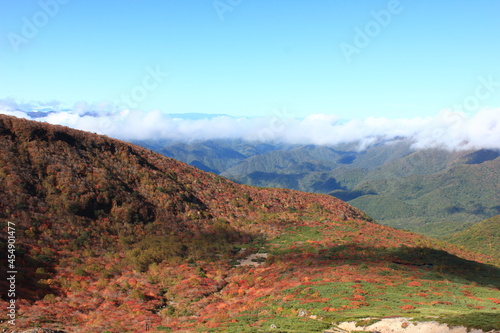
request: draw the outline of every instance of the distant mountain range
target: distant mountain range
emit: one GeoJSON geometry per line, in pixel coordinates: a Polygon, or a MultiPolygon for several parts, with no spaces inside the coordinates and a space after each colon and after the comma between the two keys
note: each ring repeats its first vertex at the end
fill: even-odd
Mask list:
{"type": "MultiPolygon", "coordinates": [[[[0,247],[10,251],[1,259],[4,267],[9,267],[9,279],[1,271],[0,288],[16,292],[0,294],[0,307],[6,309],[14,303],[16,331],[34,327],[55,329],[66,332],[253,332],[257,331],[304,332],[324,332],[347,320],[366,327],[389,316],[410,317],[417,321],[433,321],[489,331],[500,328],[497,309],[500,304],[500,262],[497,258],[472,252],[445,242],[377,224],[359,210],[332,196],[284,189],[266,189],[238,184],[141,147],[110,138],[59,126],[0,115],[0,247]]],[[[0,329],[11,330],[10,318],[3,312],[0,329]]],[[[343,166],[356,163],[348,153],[339,155],[343,166]]],[[[310,156],[320,148],[310,147],[310,156]]],[[[407,319],[405,325],[414,325],[407,319]]]]}
{"type": "Polygon", "coordinates": [[[136,143],[204,170],[218,174],[237,182],[255,186],[295,189],[308,192],[325,193],[339,198],[366,212],[378,222],[392,226],[416,231],[433,236],[444,236],[460,230],[471,224],[500,213],[500,183],[499,179],[500,161],[500,152],[494,150],[452,151],[436,149],[413,149],[410,142],[404,139],[382,142],[358,151],[355,144],[331,146],[271,144],[238,140],[214,140],[185,143],[162,141],[145,141],[136,143]]]}
{"type": "MultiPolygon", "coordinates": [[[[34,119],[43,118],[48,116],[52,114],[61,113],[73,113],[72,109],[66,108],[56,110],[52,107],[43,106],[35,107],[31,106],[24,109],[20,109],[14,110],[24,113],[30,117],[34,119]]],[[[225,114],[216,114],[194,113],[171,113],[167,115],[172,118],[176,118],[188,120],[192,120],[211,119],[219,117],[232,117],[225,114]]],[[[80,115],[85,116],[97,117],[102,116],[102,112],[92,111],[86,111],[80,115]]]]}

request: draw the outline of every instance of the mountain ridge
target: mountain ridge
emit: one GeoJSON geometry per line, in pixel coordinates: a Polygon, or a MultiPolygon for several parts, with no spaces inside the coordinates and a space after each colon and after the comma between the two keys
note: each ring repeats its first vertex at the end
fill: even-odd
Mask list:
{"type": "MultiPolygon", "coordinates": [[[[60,145],[60,143],[64,143],[71,148],[80,148],[79,157],[89,160],[97,155],[85,156],[85,147],[81,143],[90,140],[87,133],[59,126],[21,120],[17,120],[5,127],[7,117],[3,116],[0,128],[0,135],[15,137],[19,141],[26,145],[27,156],[23,156],[18,147],[10,147],[4,146],[4,156],[10,155],[11,160],[16,152],[20,158],[25,158],[26,165],[30,165],[34,160],[43,167],[47,169],[47,155],[38,157],[35,151],[29,147],[30,141],[39,140],[48,144],[60,145]],[[29,124],[34,128],[27,132],[22,126],[29,124]],[[7,128],[12,128],[15,133],[7,128]]],[[[162,174],[175,183],[174,175],[167,173],[167,169],[180,175],[184,174],[180,169],[185,169],[187,173],[195,174],[186,178],[194,179],[195,177],[206,178],[206,181],[220,182],[224,184],[230,184],[223,177],[202,173],[198,169],[168,158],[163,158],[149,150],[113,139],[96,136],[91,138],[91,144],[102,153],[108,156],[121,157],[126,163],[133,163],[139,167],[146,166],[158,172],[160,165],[165,169],[162,174]],[[145,157],[152,159],[157,163],[150,163],[145,157]]],[[[215,209],[216,203],[212,204],[213,199],[216,195],[217,189],[206,188],[212,192],[204,194],[203,201],[215,209]]],[[[104,170],[116,177],[119,172],[121,176],[126,176],[126,172],[111,170],[110,166],[103,165],[104,170]]],[[[261,192],[252,188],[233,184],[234,189],[252,190],[258,199],[261,192]]],[[[84,172],[85,167],[96,168],[89,164],[78,167],[73,166],[76,174],[84,172]]],[[[36,191],[37,186],[26,181],[22,186],[36,191]]],[[[276,194],[280,191],[286,192],[289,198],[293,198],[293,194],[299,192],[287,190],[276,190],[276,194]]],[[[179,187],[178,191],[184,191],[185,196],[193,196],[193,192],[179,187]]],[[[47,170],[37,170],[39,178],[47,176],[47,170]]],[[[334,198],[331,202],[347,206],[334,198]]],[[[197,186],[197,193],[203,193],[201,186],[197,186]]],[[[144,217],[148,220],[152,219],[145,213],[144,217]]],[[[96,184],[98,188],[102,188],[102,184],[96,184]]],[[[39,151],[45,148],[36,147],[39,151]]],[[[358,215],[363,214],[357,210],[358,215]]],[[[193,197],[193,201],[198,200],[193,197]]],[[[329,200],[332,198],[324,198],[329,200]]]]}

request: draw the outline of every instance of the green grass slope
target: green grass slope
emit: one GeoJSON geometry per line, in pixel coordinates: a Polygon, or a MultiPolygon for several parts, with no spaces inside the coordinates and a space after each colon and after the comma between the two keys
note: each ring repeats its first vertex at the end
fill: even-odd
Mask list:
{"type": "Polygon", "coordinates": [[[446,238],[446,240],[452,243],[466,247],[472,251],[489,255],[500,259],[500,214],[493,217],[475,224],[464,230],[446,238]]]}

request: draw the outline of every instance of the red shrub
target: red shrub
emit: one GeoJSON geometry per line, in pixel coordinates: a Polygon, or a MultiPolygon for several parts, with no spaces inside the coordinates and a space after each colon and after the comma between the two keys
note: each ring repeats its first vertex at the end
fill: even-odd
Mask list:
{"type": "Polygon", "coordinates": [[[412,305],[407,304],[407,305],[400,306],[401,309],[404,310],[412,310],[416,308],[412,305]]]}
{"type": "Polygon", "coordinates": [[[407,286],[416,286],[414,287],[422,286],[421,282],[417,281],[412,281],[408,283],[407,286]]]}

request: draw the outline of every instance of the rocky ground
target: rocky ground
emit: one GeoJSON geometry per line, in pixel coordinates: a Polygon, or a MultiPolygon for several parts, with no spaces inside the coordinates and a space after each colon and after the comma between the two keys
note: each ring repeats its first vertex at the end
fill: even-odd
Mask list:
{"type": "MultiPolygon", "coordinates": [[[[365,327],[356,326],[356,322],[345,322],[338,325],[339,328],[347,332],[354,331],[376,332],[383,333],[419,333],[423,332],[430,333],[485,333],[483,330],[475,329],[470,330],[463,326],[456,326],[450,327],[446,324],[442,324],[435,321],[423,322],[412,322],[410,318],[385,318],[380,320],[380,321],[365,327]]],[[[497,333],[500,331],[490,331],[487,333],[497,333]]]]}

